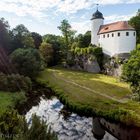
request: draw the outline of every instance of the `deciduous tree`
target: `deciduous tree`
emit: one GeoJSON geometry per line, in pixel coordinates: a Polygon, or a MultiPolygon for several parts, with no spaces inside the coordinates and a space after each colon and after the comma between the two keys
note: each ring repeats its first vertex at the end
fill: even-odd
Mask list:
{"type": "Polygon", "coordinates": [[[32,32],[31,35],[34,41],[35,48],[38,49],[39,49],[40,44],[41,46],[42,40],[42,36],[39,34],[35,32],[32,32]]]}
{"type": "Polygon", "coordinates": [[[13,64],[13,65],[20,74],[31,77],[32,78],[37,76],[37,75],[41,70],[41,66],[42,62],[41,57],[37,49],[29,48],[18,48],[20,49],[16,49],[11,55],[11,60],[13,64]]]}
{"type": "Polygon", "coordinates": [[[136,15],[137,16],[132,17],[129,21],[129,24],[133,26],[136,30],[137,34],[137,43],[140,43],[140,9],[139,9],[136,15]]]}
{"type": "Polygon", "coordinates": [[[130,57],[127,63],[124,64],[123,69],[122,77],[125,81],[130,83],[132,90],[134,93],[138,93],[140,99],[140,44],[136,46],[138,47],[133,51],[132,52],[130,57]]]}
{"type": "Polygon", "coordinates": [[[49,66],[53,65],[52,64],[53,58],[53,51],[54,53],[52,45],[48,43],[43,42],[40,47],[39,49],[42,56],[46,65],[49,66]]]}

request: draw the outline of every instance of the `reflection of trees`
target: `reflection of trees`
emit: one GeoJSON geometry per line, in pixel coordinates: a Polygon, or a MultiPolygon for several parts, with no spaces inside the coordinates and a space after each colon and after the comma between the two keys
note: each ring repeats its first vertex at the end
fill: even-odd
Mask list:
{"type": "Polygon", "coordinates": [[[102,140],[105,134],[105,130],[103,129],[98,118],[93,118],[93,127],[92,131],[94,136],[97,140],[102,140]]]}
{"type": "Polygon", "coordinates": [[[71,116],[72,112],[69,110],[68,109],[65,105],[60,111],[59,114],[62,115],[63,115],[63,119],[66,120],[71,116]]]}

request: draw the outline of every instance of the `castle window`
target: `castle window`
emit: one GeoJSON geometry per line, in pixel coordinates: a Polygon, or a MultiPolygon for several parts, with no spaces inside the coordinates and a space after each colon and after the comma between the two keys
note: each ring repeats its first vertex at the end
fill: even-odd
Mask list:
{"type": "Polygon", "coordinates": [[[118,36],[120,36],[120,33],[118,33],[118,36]]]}
{"type": "Polygon", "coordinates": [[[133,35],[135,36],[135,31],[133,35]]]}
{"type": "Polygon", "coordinates": [[[112,37],[114,37],[114,33],[112,33],[112,37]]]}
{"type": "Polygon", "coordinates": [[[103,35],[103,38],[105,38],[105,35],[103,35]]]}
{"type": "Polygon", "coordinates": [[[109,37],[109,34],[107,34],[107,37],[109,37]]]}
{"type": "Polygon", "coordinates": [[[126,36],[129,36],[129,32],[126,32],[126,36]]]}

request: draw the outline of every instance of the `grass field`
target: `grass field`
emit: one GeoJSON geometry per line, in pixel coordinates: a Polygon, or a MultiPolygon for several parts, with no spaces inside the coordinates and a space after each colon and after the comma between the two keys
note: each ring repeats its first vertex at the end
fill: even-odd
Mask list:
{"type": "Polygon", "coordinates": [[[6,109],[10,107],[14,108],[15,104],[15,103],[18,99],[19,98],[21,97],[20,93],[16,93],[6,92],[0,91],[0,114],[6,110],[6,109]]]}
{"type": "Polygon", "coordinates": [[[38,80],[47,84],[48,81],[52,88],[53,87],[57,88],[57,89],[61,90],[60,95],[63,99],[64,98],[67,103],[68,104],[73,105],[80,108],[80,106],[85,106],[89,107],[93,109],[95,113],[99,114],[102,116],[108,116],[109,118],[113,118],[122,122],[129,124],[134,124],[138,126],[140,126],[140,107],[139,103],[130,100],[131,91],[130,90],[128,84],[121,82],[117,79],[112,77],[99,74],[95,74],[83,72],[73,71],[68,70],[64,69],[54,68],[52,69],[48,69],[42,72],[39,77],[38,80]]]}

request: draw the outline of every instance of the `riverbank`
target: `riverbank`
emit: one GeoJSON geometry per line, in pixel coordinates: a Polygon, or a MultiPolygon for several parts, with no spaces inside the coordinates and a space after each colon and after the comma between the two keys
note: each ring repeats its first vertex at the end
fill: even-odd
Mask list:
{"type": "Polygon", "coordinates": [[[131,125],[140,126],[140,108],[139,103],[130,100],[129,98],[131,94],[129,87],[126,83],[119,82],[118,80],[109,76],[102,75],[98,74],[94,74],[83,72],[71,71],[64,69],[47,69],[41,73],[37,80],[40,82],[50,86],[55,92],[56,94],[59,98],[68,108],[72,109],[72,111],[76,112],[79,114],[87,116],[100,116],[110,120],[124,123],[128,125],[131,125]]]}

